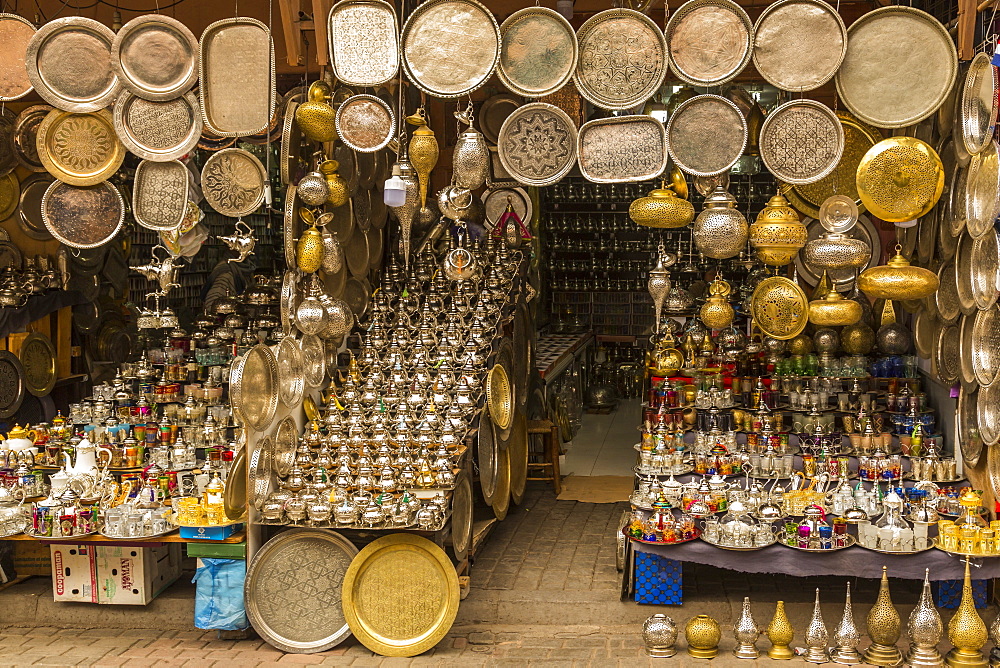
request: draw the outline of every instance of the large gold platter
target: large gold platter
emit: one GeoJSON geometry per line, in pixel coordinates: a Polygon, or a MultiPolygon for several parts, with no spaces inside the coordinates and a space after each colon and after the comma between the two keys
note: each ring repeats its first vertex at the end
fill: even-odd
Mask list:
{"type": "Polygon", "coordinates": [[[423,537],[405,533],[395,533],[377,539],[366,546],[353,560],[344,577],[342,593],[343,611],[352,633],[369,649],[384,656],[411,657],[433,648],[448,633],[456,617],[460,598],[458,576],[449,558],[440,547],[423,537]]]}
{"type": "Polygon", "coordinates": [[[269,127],[276,103],[274,51],[270,31],[265,24],[253,18],[239,17],[214,22],[205,28],[200,41],[199,68],[199,100],[205,126],[212,133],[220,137],[242,137],[261,133],[269,127]]]}
{"type": "Polygon", "coordinates": [[[967,153],[975,155],[987,147],[993,136],[997,119],[997,74],[988,54],[980,52],[971,61],[961,84],[961,90],[959,94],[956,121],[961,131],[960,138],[967,153]]]}
{"type": "Polygon", "coordinates": [[[69,112],[56,109],[48,113],[39,126],[36,138],[36,146],[39,157],[48,172],[61,181],[71,185],[82,186],[94,185],[107,179],[119,169],[125,157],[125,150],[115,133],[112,115],[103,109],[90,113],[69,112]]]}
{"type": "Polygon", "coordinates": [[[868,211],[877,217],[890,222],[903,222],[917,219],[930,211],[938,201],[942,193],[944,184],[944,174],[940,158],[934,149],[923,141],[910,137],[891,137],[880,142],[871,148],[862,160],[858,168],[856,179],[857,190],[868,211]]]}
{"type": "Polygon", "coordinates": [[[486,385],[487,405],[493,424],[500,430],[505,432],[511,428],[513,413],[512,389],[505,369],[501,364],[495,364],[488,374],[486,385]]]}
{"type": "Polygon", "coordinates": [[[847,50],[847,30],[842,18],[831,5],[821,0],[780,0],[767,6],[755,22],[752,57],[755,67],[762,77],[774,86],[787,91],[802,92],[816,89],[832,79],[843,60],[847,50]]]}
{"type": "Polygon", "coordinates": [[[120,94],[114,105],[114,124],[117,135],[127,149],[143,159],[157,161],[168,161],[181,158],[193,150],[201,137],[203,124],[197,101],[192,92],[168,101],[153,101],[138,97],[127,91],[120,94]]]}
{"type": "Polygon", "coordinates": [[[274,417],[278,402],[278,374],[276,358],[270,348],[261,343],[251,348],[246,354],[234,361],[230,379],[230,396],[232,407],[247,425],[257,431],[264,431],[269,427],[274,417]]]}
{"type": "Polygon", "coordinates": [[[109,27],[95,20],[78,16],[55,19],[47,23],[35,33],[28,44],[24,62],[30,82],[41,97],[58,109],[71,112],[93,112],[108,106],[119,92],[120,84],[111,65],[111,48],[115,34],[109,27]]]}
{"type": "Polygon", "coordinates": [[[57,380],[56,351],[48,336],[37,332],[32,332],[22,342],[18,355],[24,370],[24,377],[25,389],[31,394],[37,397],[46,396],[51,392],[57,380]]]}
{"type": "Polygon", "coordinates": [[[537,98],[554,93],[563,87],[572,77],[576,68],[579,50],[576,35],[570,23],[559,13],[549,8],[536,6],[518,10],[512,14],[500,25],[501,45],[497,76],[510,91],[524,97],[537,98]]]}
{"type": "MultiPolygon", "coordinates": [[[[511,470],[508,446],[497,450],[497,468],[495,490],[491,506],[497,519],[502,521],[507,515],[511,499],[510,493],[511,485],[511,470]]],[[[493,425],[494,433],[494,439],[500,441],[496,425],[493,425]]]]}
{"type": "Polygon", "coordinates": [[[355,151],[366,153],[372,153],[380,150],[386,146],[396,133],[396,119],[392,109],[385,101],[373,95],[359,94],[346,99],[338,108],[335,118],[337,133],[342,142],[355,151]]]}
{"type": "Polygon", "coordinates": [[[134,181],[132,206],[135,219],[141,226],[157,231],[177,229],[182,223],[187,211],[189,180],[189,171],[180,161],[162,162],[155,162],[144,160],[137,167],[134,181]]]}
{"type": "Polygon", "coordinates": [[[223,500],[224,510],[228,519],[234,521],[241,519],[246,514],[248,498],[247,489],[248,476],[247,447],[245,441],[239,448],[233,459],[226,481],[223,494],[223,500]]]}
{"type": "Polygon", "coordinates": [[[206,161],[201,174],[201,184],[203,197],[214,209],[225,216],[236,217],[245,216],[257,210],[263,202],[268,177],[264,167],[254,155],[242,149],[230,148],[215,153],[206,161]]]}
{"type": "Polygon", "coordinates": [[[737,3],[730,0],[689,0],[672,13],[665,31],[670,69],[681,80],[694,86],[718,86],[735,78],[747,65],[751,57],[751,34],[753,27],[748,15],[737,3]]]}
{"type": "Polygon", "coordinates": [[[346,86],[375,87],[392,80],[398,72],[400,58],[397,22],[393,6],[383,0],[347,0],[336,4],[330,12],[328,19],[328,31],[330,62],[333,77],[346,86]]]}
{"type": "Polygon", "coordinates": [[[534,102],[519,107],[504,122],[499,133],[498,156],[506,171],[519,182],[527,185],[542,186],[551,185],[564,177],[576,163],[577,130],[572,120],[562,109],[546,103],[534,102]]]}
{"type": "Polygon", "coordinates": [[[515,414],[514,421],[507,451],[510,469],[510,492],[512,500],[515,504],[521,504],[525,491],[528,471],[529,441],[527,419],[524,412],[520,411],[515,414]]]}
{"type": "Polygon", "coordinates": [[[636,115],[593,120],[586,123],[580,128],[577,139],[577,159],[581,173],[588,180],[599,183],[611,183],[645,181],[658,177],[666,167],[668,159],[666,135],[664,127],[660,122],[650,116],[636,115]]]}
{"type": "Polygon", "coordinates": [[[496,69],[500,54],[500,40],[499,27],[490,10],[475,0],[431,0],[420,5],[411,13],[402,30],[400,39],[404,69],[409,80],[421,90],[436,97],[453,98],[465,95],[485,84],[496,69]]]}
{"type": "Polygon", "coordinates": [[[863,121],[882,128],[896,128],[912,125],[935,113],[948,96],[956,77],[958,65],[956,47],[946,28],[931,15],[911,7],[897,5],[884,7],[867,13],[851,25],[848,31],[847,53],[836,75],[836,87],[840,99],[854,115],[863,121]]]}
{"type": "Polygon", "coordinates": [[[790,101],[779,106],[769,113],[760,129],[758,145],[761,159],[770,172],[778,179],[791,184],[803,184],[815,182],[830,174],[838,165],[844,150],[844,135],[843,128],[836,114],[826,106],[816,101],[803,99],[790,101]]]}
{"type": "Polygon", "coordinates": [[[0,13],[0,102],[7,102],[17,100],[32,91],[32,84],[25,67],[25,55],[28,45],[36,31],[35,27],[26,19],[13,13],[0,13]]]}
{"type": "Polygon", "coordinates": [[[653,96],[661,87],[667,72],[666,42],[658,26],[647,16],[634,10],[619,8],[599,12],[583,23],[577,34],[579,54],[573,80],[580,94],[598,107],[610,110],[624,110],[635,106],[653,96]]]}
{"type": "Polygon", "coordinates": [[[799,335],[808,323],[808,299],[802,289],[790,279],[778,276],[772,276],[760,282],[751,297],[750,309],[754,321],[763,334],[779,340],[787,340],[799,335]]]}
{"type": "Polygon", "coordinates": [[[728,171],[742,155],[748,139],[747,123],[742,113],[734,103],[720,96],[707,94],[693,97],[680,104],[670,116],[666,129],[668,151],[675,164],[687,173],[697,176],[710,176],[728,171]]]}
{"type": "Polygon", "coordinates": [[[0,177],[0,221],[6,220],[17,210],[19,201],[21,194],[20,184],[14,171],[0,177]]]}
{"type": "Polygon", "coordinates": [[[136,17],[124,25],[115,36],[111,50],[111,64],[122,85],[134,94],[149,100],[164,101],[179,97],[191,89],[198,77],[198,40],[183,23],[171,17],[160,14],[148,14],[136,17]]]}
{"type": "Polygon", "coordinates": [[[67,246],[79,249],[95,248],[108,242],[116,236],[124,221],[125,206],[123,198],[115,186],[105,181],[94,186],[78,187],[55,180],[47,189],[42,199],[41,213],[43,221],[50,234],[67,246]]]}

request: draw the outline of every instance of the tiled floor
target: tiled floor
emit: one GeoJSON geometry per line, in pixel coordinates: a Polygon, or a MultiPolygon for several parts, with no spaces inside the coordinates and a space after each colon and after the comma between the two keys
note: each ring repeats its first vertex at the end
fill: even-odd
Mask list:
{"type": "Polygon", "coordinates": [[[616,411],[606,415],[584,414],[581,428],[571,443],[566,445],[567,452],[562,471],[563,475],[592,476],[630,476],[635,462],[635,454],[632,447],[639,439],[638,427],[641,419],[641,408],[639,398],[621,401],[616,411]]]}

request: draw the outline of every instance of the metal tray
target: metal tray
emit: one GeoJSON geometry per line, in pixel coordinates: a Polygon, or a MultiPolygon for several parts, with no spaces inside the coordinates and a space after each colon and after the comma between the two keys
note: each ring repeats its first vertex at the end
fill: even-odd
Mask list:
{"type": "Polygon", "coordinates": [[[710,176],[728,171],[739,159],[747,144],[748,132],[745,118],[736,105],[727,99],[716,95],[699,95],[682,102],[670,117],[666,129],[667,144],[671,159],[685,172],[697,176],[710,176]]]}
{"type": "Polygon", "coordinates": [[[749,63],[751,56],[751,37],[753,25],[745,11],[737,3],[730,0],[689,0],[672,13],[665,31],[670,69],[681,80],[694,86],[718,86],[735,78],[749,63]]]}
{"type": "Polygon", "coordinates": [[[980,387],[977,393],[977,421],[979,432],[984,444],[989,452],[997,449],[993,447],[1000,439],[1000,383],[994,383],[993,385],[980,387]]]}
{"type": "Polygon", "coordinates": [[[24,56],[30,42],[36,31],[35,26],[23,17],[10,13],[0,13],[0,44],[4,45],[0,51],[0,84],[0,102],[8,102],[20,99],[32,91],[33,87],[24,65],[24,56]]]}
{"type": "Polygon", "coordinates": [[[971,348],[972,367],[977,380],[981,385],[986,386],[992,385],[1000,372],[1000,310],[993,308],[976,312],[972,333],[971,348]]]}
{"type": "Polygon", "coordinates": [[[972,254],[974,239],[968,233],[963,233],[959,239],[954,264],[955,271],[956,289],[960,311],[967,315],[973,313],[976,309],[976,304],[973,292],[973,277],[972,254]]]}
{"type": "Polygon", "coordinates": [[[883,554],[898,556],[906,556],[921,553],[935,548],[936,544],[932,544],[922,549],[909,551],[894,551],[868,547],[858,542],[857,545],[864,549],[883,554]]]}
{"type": "Polygon", "coordinates": [[[758,143],[760,156],[768,170],[779,180],[792,184],[805,184],[817,181],[830,174],[840,162],[844,149],[844,131],[839,119],[833,111],[821,103],[811,100],[794,100],[783,104],[769,112],[760,130],[758,143]]]}
{"type": "Polygon", "coordinates": [[[0,354],[0,418],[9,418],[17,412],[23,401],[26,391],[24,369],[18,357],[9,351],[3,350],[0,354]]]}
{"type": "Polygon", "coordinates": [[[339,139],[353,150],[364,153],[372,153],[380,150],[386,146],[396,133],[396,119],[392,108],[383,100],[373,95],[361,94],[350,97],[339,106],[335,118],[335,122],[339,139]]]}
{"type": "Polygon", "coordinates": [[[5,220],[11,216],[17,208],[21,193],[19,183],[16,175],[12,172],[0,177],[0,220],[5,220]]]}
{"type": "Polygon", "coordinates": [[[958,381],[960,372],[960,353],[959,349],[961,333],[957,325],[943,325],[939,331],[935,348],[935,365],[938,378],[943,382],[950,385],[958,381]]]}
{"type": "Polygon", "coordinates": [[[1000,189],[1000,148],[994,140],[988,140],[980,153],[972,156],[967,172],[963,194],[965,203],[964,211],[967,229],[972,236],[978,238],[993,230],[994,223],[1000,214],[1000,199],[997,194],[1000,189]]]}
{"type": "Polygon", "coordinates": [[[847,535],[847,545],[840,547],[833,547],[829,549],[821,549],[803,548],[796,546],[789,545],[783,541],[779,541],[778,544],[789,548],[804,552],[824,554],[849,548],[856,544],[855,536],[847,535]]]}
{"type": "Polygon", "coordinates": [[[479,428],[477,433],[476,456],[476,462],[479,473],[480,487],[486,505],[492,505],[497,487],[498,448],[493,436],[493,426],[488,411],[482,411],[480,415],[479,428]]]}
{"type": "Polygon", "coordinates": [[[214,153],[205,163],[201,175],[202,194],[211,207],[223,215],[233,217],[242,217],[256,211],[264,201],[264,195],[268,180],[265,168],[254,155],[242,149],[232,148],[214,153]]]}
{"type": "Polygon", "coordinates": [[[232,407],[250,427],[257,431],[265,431],[270,425],[276,412],[278,401],[278,372],[276,359],[270,348],[262,344],[258,344],[233,363],[230,379],[230,394],[232,407]]]}
{"type": "Polygon", "coordinates": [[[829,4],[820,0],[779,0],[765,8],[755,23],[752,56],[755,68],[764,79],[779,89],[795,92],[813,91],[832,79],[843,60],[847,50],[847,29],[838,12],[829,4]]]}
{"type": "Polygon", "coordinates": [[[514,11],[500,26],[501,44],[497,75],[506,88],[515,94],[530,98],[537,98],[554,93],[571,80],[576,68],[579,51],[577,37],[571,24],[559,13],[549,8],[535,6],[514,11]]]}
{"type": "Polygon", "coordinates": [[[279,398],[282,405],[287,408],[296,408],[301,403],[305,389],[304,366],[301,348],[293,337],[286,336],[277,344],[276,358],[278,369],[279,398]]]}
{"type": "Polygon", "coordinates": [[[138,166],[135,173],[132,204],[134,217],[137,223],[145,228],[159,231],[177,229],[182,223],[186,214],[189,184],[189,171],[180,161],[162,162],[155,162],[144,160],[138,166]]]}
{"type": "Polygon", "coordinates": [[[963,79],[959,84],[961,88],[958,101],[956,120],[957,126],[960,130],[959,138],[968,154],[975,155],[981,152],[992,140],[997,119],[998,108],[997,97],[997,74],[988,54],[980,52],[970,62],[963,79]]]}
{"type": "Polygon", "coordinates": [[[116,33],[111,48],[111,64],[122,86],[136,95],[149,100],[166,101],[182,96],[193,87],[198,77],[198,41],[186,26],[176,19],[159,13],[138,16],[127,23],[116,33]]]}
{"type": "Polygon", "coordinates": [[[259,512],[271,490],[272,483],[271,460],[273,453],[273,439],[269,436],[265,436],[259,440],[253,451],[248,471],[249,479],[249,501],[259,512]]]}
{"type": "Polygon", "coordinates": [[[201,137],[203,124],[196,97],[189,93],[168,101],[151,101],[136,96],[126,91],[119,96],[114,105],[114,127],[119,139],[131,151],[143,159],[162,162],[181,158],[193,150],[201,137]]]}
{"type": "Polygon", "coordinates": [[[46,190],[42,200],[41,212],[44,225],[51,235],[66,245],[78,249],[87,249],[101,246],[115,237],[121,228],[124,221],[125,206],[123,198],[115,186],[107,182],[85,187],[72,186],[55,180],[46,190]]]}
{"type": "Polygon", "coordinates": [[[305,335],[299,342],[301,347],[304,367],[304,376],[307,386],[311,388],[317,388],[322,386],[326,379],[326,361],[325,348],[323,342],[317,335],[305,335]]]}
{"type": "Polygon", "coordinates": [[[982,311],[993,307],[1000,293],[1000,236],[991,224],[987,232],[981,237],[974,240],[971,260],[972,282],[973,297],[977,308],[982,311]]]}
{"type": "Polygon", "coordinates": [[[344,250],[346,262],[351,275],[359,279],[363,278],[367,276],[370,262],[368,239],[365,233],[352,234],[350,238],[344,246],[344,250]]]}
{"type": "Polygon", "coordinates": [[[576,163],[577,135],[576,126],[567,114],[556,106],[540,102],[522,105],[504,121],[499,133],[498,156],[508,174],[521,183],[531,186],[545,186],[555,183],[564,177],[576,163]]]}
{"type": "Polygon", "coordinates": [[[264,23],[252,18],[238,17],[214,22],[205,28],[200,40],[199,63],[199,100],[204,124],[210,132],[220,137],[238,137],[259,134],[269,127],[274,111],[276,102],[274,49],[269,28],[264,23]]]}
{"type": "MultiPolygon", "coordinates": [[[[14,157],[21,166],[32,172],[46,172],[45,167],[38,154],[37,137],[39,127],[44,119],[54,108],[48,105],[33,105],[22,110],[17,116],[10,139],[14,157]]],[[[4,25],[0,22],[0,28],[4,25]]]]}
{"type": "Polygon", "coordinates": [[[22,341],[18,356],[21,361],[24,370],[25,388],[29,393],[37,397],[46,396],[51,392],[57,380],[56,351],[49,337],[41,333],[32,332],[22,341]]]}
{"type": "Polygon", "coordinates": [[[273,447],[272,458],[273,467],[277,475],[283,477],[289,474],[294,463],[295,452],[298,445],[298,430],[294,420],[291,416],[287,416],[278,423],[271,446],[273,447]]]}
{"type": "Polygon", "coordinates": [[[42,26],[29,41],[24,58],[28,79],[40,97],[58,109],[70,112],[93,112],[108,106],[119,93],[121,85],[111,66],[111,47],[116,35],[109,27],[95,20],[78,16],[54,19],[42,26]]]}
{"type": "Polygon", "coordinates": [[[660,175],[666,167],[668,159],[666,133],[663,124],[649,116],[637,115],[594,120],[586,123],[580,128],[577,140],[577,158],[581,174],[590,181],[600,183],[613,183],[647,181],[660,175]]]}
{"type": "Polygon", "coordinates": [[[778,540],[778,536],[774,535],[771,542],[766,545],[761,546],[743,547],[737,547],[724,545],[707,540],[702,533],[700,537],[702,541],[717,548],[732,551],[747,552],[751,552],[760,550],[775,544],[778,540]]]}
{"type": "Polygon", "coordinates": [[[91,113],[82,113],[53,110],[39,124],[36,142],[39,158],[47,171],[58,179],[71,185],[88,186],[103,182],[116,172],[124,160],[125,150],[115,133],[113,118],[108,111],[102,109],[91,113]]]}
{"type": "MultiPolygon", "coordinates": [[[[972,361],[973,339],[975,320],[975,315],[962,315],[958,323],[961,332],[959,345],[960,359],[960,380],[963,387],[974,388],[978,383],[972,361]]],[[[931,326],[939,327],[940,323],[931,318],[931,326]]]]}
{"type": "Polygon", "coordinates": [[[337,3],[329,13],[327,27],[331,71],[333,78],[348,86],[375,87],[394,79],[398,71],[400,58],[397,22],[393,6],[383,0],[349,0],[337,3]]]}

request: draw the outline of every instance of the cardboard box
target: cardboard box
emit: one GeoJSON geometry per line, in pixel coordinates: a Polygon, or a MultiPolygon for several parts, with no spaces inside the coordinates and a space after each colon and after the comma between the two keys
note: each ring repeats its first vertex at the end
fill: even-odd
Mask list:
{"type": "Polygon", "coordinates": [[[63,602],[84,602],[97,603],[98,599],[95,547],[91,545],[60,545],[50,545],[53,600],[63,602]]]}
{"type": "Polygon", "coordinates": [[[244,526],[242,523],[228,525],[201,527],[192,527],[180,526],[180,537],[190,539],[223,540],[242,530],[244,526]]]}
{"type": "Polygon", "coordinates": [[[52,575],[51,557],[49,545],[38,541],[12,541],[14,552],[14,568],[18,576],[36,575],[41,576],[48,576],[52,575]]]}
{"type": "Polygon", "coordinates": [[[173,543],[147,547],[112,547],[102,546],[97,549],[96,566],[97,595],[99,604],[146,605],[180,576],[181,564],[180,544],[173,543]]]}

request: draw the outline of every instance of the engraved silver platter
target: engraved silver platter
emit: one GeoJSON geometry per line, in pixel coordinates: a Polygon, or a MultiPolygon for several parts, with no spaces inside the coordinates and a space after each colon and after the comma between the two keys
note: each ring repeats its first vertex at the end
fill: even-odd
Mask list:
{"type": "Polygon", "coordinates": [[[561,14],[549,8],[535,6],[514,11],[500,26],[501,44],[497,76],[511,92],[529,98],[538,98],[559,91],[571,78],[576,68],[579,50],[576,35],[572,26],[561,14]]]}
{"type": "Polygon", "coordinates": [[[317,388],[322,386],[326,378],[326,357],[323,341],[316,335],[305,335],[300,341],[305,381],[308,387],[317,388]]]}
{"type": "Polygon", "coordinates": [[[410,15],[403,27],[400,39],[404,69],[408,79],[424,92],[439,98],[453,98],[465,95],[485,84],[495,71],[500,58],[500,37],[499,28],[490,10],[475,0],[431,0],[418,6],[410,15]]]}
{"type": "MultiPolygon", "coordinates": [[[[968,388],[978,386],[978,382],[973,365],[973,335],[976,315],[962,315],[959,321],[960,335],[959,349],[960,355],[960,375],[959,379],[963,387],[968,388]]],[[[933,326],[940,326],[937,322],[933,326]]]]}
{"type": "Polygon", "coordinates": [[[271,467],[271,459],[273,452],[273,439],[269,436],[264,436],[257,443],[253,451],[248,469],[249,479],[248,487],[251,505],[259,511],[262,507],[271,490],[272,480],[271,467]]]}
{"type": "Polygon", "coordinates": [[[197,100],[192,92],[168,101],[153,101],[138,97],[127,91],[118,96],[114,109],[114,126],[117,135],[128,150],[146,160],[165,161],[179,159],[193,150],[201,137],[203,126],[197,100]]]}
{"type": "Polygon", "coordinates": [[[897,128],[915,124],[937,111],[948,96],[955,81],[958,67],[956,47],[946,28],[930,14],[910,7],[897,5],[884,7],[868,12],[849,27],[847,53],[835,77],[838,96],[851,112],[863,121],[882,128],[897,128]]]}
{"type": "Polygon", "coordinates": [[[732,80],[746,67],[751,57],[751,35],[754,27],[747,14],[737,3],[730,0],[689,0],[672,13],[665,31],[670,68],[677,77],[688,84],[699,86],[717,86],[732,80]]]}
{"type": "Polygon", "coordinates": [[[26,392],[25,375],[23,367],[18,357],[9,351],[3,350],[0,354],[0,418],[8,418],[15,414],[22,404],[26,392]]]}
{"type": "Polygon", "coordinates": [[[351,234],[351,236],[344,246],[344,252],[347,265],[351,275],[359,279],[367,276],[370,262],[370,255],[367,234],[361,233],[351,234]]]}
{"type": "Polygon", "coordinates": [[[956,121],[961,131],[960,138],[966,151],[974,156],[987,147],[993,136],[998,114],[997,97],[997,73],[991,62],[990,56],[980,51],[970,62],[960,86],[956,121]]]}
{"type": "Polygon", "coordinates": [[[780,89],[796,92],[814,90],[832,79],[843,60],[847,50],[847,30],[842,18],[832,6],[822,0],[779,0],[765,8],[755,23],[752,56],[756,69],[765,80],[780,89]]]}
{"type": "Polygon", "coordinates": [[[970,388],[963,387],[959,390],[957,413],[957,430],[958,442],[964,464],[969,467],[976,467],[982,454],[983,442],[979,432],[978,417],[978,385],[970,388]]]}
{"type": "Polygon", "coordinates": [[[990,138],[982,150],[971,157],[965,182],[965,217],[967,229],[972,236],[978,238],[993,230],[994,223],[1000,214],[1000,159],[1000,147],[990,138]]]}
{"type": "Polygon", "coordinates": [[[29,80],[37,93],[56,108],[71,112],[93,112],[108,106],[120,90],[120,83],[111,65],[111,48],[115,34],[109,27],[93,19],[76,16],[55,19],[47,23],[35,33],[28,44],[24,62],[29,80]]]}
{"type": "Polygon", "coordinates": [[[499,157],[506,171],[519,182],[527,185],[544,186],[557,182],[570,171],[576,162],[577,131],[574,123],[566,113],[556,106],[540,102],[535,102],[521,106],[504,121],[499,133],[498,150],[499,157]]]}
{"type": "Polygon", "coordinates": [[[124,25],[115,36],[111,50],[111,64],[121,84],[135,95],[151,100],[163,101],[180,97],[192,88],[198,77],[198,46],[197,39],[186,26],[174,18],[160,14],[148,14],[136,17],[124,25]]]}
{"type": "Polygon", "coordinates": [[[342,298],[347,303],[356,319],[360,320],[367,311],[370,299],[370,290],[366,283],[366,281],[352,276],[345,281],[342,298]]]}
{"type": "Polygon", "coordinates": [[[938,378],[944,383],[949,384],[957,382],[960,374],[960,352],[959,348],[961,333],[957,325],[945,325],[939,331],[938,338],[935,348],[935,364],[938,378]]]}
{"type": "Polygon", "coordinates": [[[1000,311],[994,307],[986,310],[980,311],[976,314],[972,334],[972,364],[976,379],[983,386],[993,385],[1000,370],[1000,311]]]}
{"type": "Polygon", "coordinates": [[[973,278],[972,255],[974,240],[969,234],[963,234],[959,239],[955,260],[955,276],[959,308],[963,314],[969,314],[976,310],[976,304],[973,292],[973,278]]]}
{"type": "Polygon", "coordinates": [[[526,190],[522,188],[497,188],[486,190],[481,197],[484,204],[487,226],[492,229],[506,210],[509,201],[514,212],[526,226],[533,216],[533,205],[531,199],[526,190]]]}
{"type": "Polygon", "coordinates": [[[1000,438],[1000,383],[996,383],[991,386],[980,387],[977,393],[977,421],[980,436],[985,446],[992,448],[1000,438]]]}
{"type": "Polygon", "coordinates": [[[220,137],[239,137],[259,134],[269,127],[276,103],[274,50],[270,32],[265,24],[253,18],[240,17],[215,21],[207,27],[201,35],[199,58],[199,100],[204,124],[210,132],[220,137]]]}
{"type": "Polygon", "coordinates": [[[267,642],[281,651],[295,653],[314,653],[332,648],[347,638],[350,632],[342,607],[342,590],[345,573],[358,551],[351,542],[334,532],[316,529],[291,529],[274,536],[255,553],[247,568],[244,592],[247,616],[254,628],[267,642]]]}
{"type": "Polygon", "coordinates": [[[296,245],[302,231],[302,225],[299,215],[299,209],[300,205],[295,184],[290,184],[285,188],[283,226],[283,248],[287,269],[297,269],[296,245]]]}
{"type": "Polygon", "coordinates": [[[204,198],[217,212],[230,217],[240,217],[255,212],[264,201],[264,194],[268,178],[264,167],[256,156],[242,149],[230,148],[215,153],[206,161],[201,174],[201,187],[204,198]]]}
{"type": "Polygon", "coordinates": [[[1000,239],[996,230],[991,226],[987,233],[973,241],[971,264],[973,297],[977,308],[982,311],[991,308],[997,301],[1000,289],[1000,239]]]}
{"type": "Polygon", "coordinates": [[[494,429],[488,411],[484,410],[480,414],[480,420],[477,434],[476,455],[476,461],[479,472],[480,486],[486,505],[492,505],[497,486],[498,460],[498,447],[494,437],[494,429]]]}
{"type": "Polygon", "coordinates": [[[736,105],[727,99],[716,95],[698,95],[687,100],[678,106],[670,117],[666,129],[667,146],[674,163],[684,171],[695,176],[710,176],[728,171],[739,159],[745,149],[748,137],[746,120],[736,105]]]}
{"type": "Polygon", "coordinates": [[[93,186],[73,186],[55,180],[48,186],[42,199],[41,213],[44,224],[50,234],[65,245],[79,249],[87,249],[101,246],[115,237],[121,228],[124,221],[125,206],[123,198],[115,186],[108,182],[103,182],[93,186]]]}
{"type": "Polygon", "coordinates": [[[838,165],[844,150],[844,131],[839,119],[833,111],[819,102],[804,99],[790,101],[769,112],[760,130],[759,143],[760,156],[766,167],[777,178],[790,184],[807,184],[820,180],[832,172],[838,165]]]}
{"type": "Polygon", "coordinates": [[[652,117],[643,115],[635,115],[593,120],[586,123],[580,128],[577,139],[577,158],[581,174],[590,181],[604,183],[646,181],[660,176],[666,167],[668,159],[666,135],[663,125],[652,117]]]}
{"type": "Polygon", "coordinates": [[[277,408],[279,391],[277,362],[270,348],[262,344],[254,346],[233,363],[230,379],[230,399],[233,408],[251,428],[257,431],[264,431],[270,426],[277,408]]]}
{"type": "Polygon", "coordinates": [[[0,63],[0,102],[7,102],[17,100],[32,91],[32,83],[28,76],[25,66],[25,55],[28,46],[36,31],[35,27],[26,19],[13,13],[0,13],[0,63]]]}
{"type": "Polygon", "coordinates": [[[279,298],[279,311],[282,330],[286,337],[291,333],[294,326],[294,312],[296,304],[297,284],[297,274],[292,270],[286,270],[283,275],[282,286],[279,298]]]}
{"type": "Polygon", "coordinates": [[[289,100],[285,108],[280,146],[279,168],[281,184],[286,184],[297,182],[299,169],[303,161],[300,154],[302,134],[295,119],[295,112],[300,102],[294,100],[289,100]]]}
{"type": "Polygon", "coordinates": [[[294,420],[291,416],[287,416],[278,422],[274,435],[272,464],[277,475],[283,477],[289,474],[294,463],[295,453],[298,443],[298,430],[294,420]]]}
{"type": "Polygon", "coordinates": [[[383,0],[346,0],[335,5],[329,14],[327,28],[332,75],[335,79],[348,86],[375,87],[394,79],[398,71],[400,56],[398,38],[398,27],[393,6],[383,0]]]}
{"type": "Polygon", "coordinates": [[[934,297],[939,317],[944,323],[954,323],[960,315],[960,309],[958,297],[958,291],[955,268],[955,259],[953,258],[943,263],[938,270],[939,285],[938,290],[934,293],[934,297]]]}
{"type": "Polygon", "coordinates": [[[609,110],[624,110],[646,101],[660,90],[667,72],[667,46],[660,28],[647,16],[634,10],[619,8],[599,12],[584,22],[577,33],[579,53],[573,80],[581,96],[597,106],[609,110]]]}
{"type": "Polygon", "coordinates": [[[302,351],[294,337],[286,336],[277,345],[276,356],[278,371],[279,398],[282,405],[287,408],[295,408],[301,403],[305,390],[304,367],[302,351]]]}
{"type": "Polygon", "coordinates": [[[189,171],[180,161],[156,162],[145,160],[138,165],[135,174],[132,207],[136,222],[147,229],[158,230],[175,230],[182,224],[187,211],[187,206],[189,183],[189,171]]]}
{"type": "Polygon", "coordinates": [[[348,98],[338,107],[335,119],[338,137],[345,145],[356,151],[364,153],[372,153],[384,148],[395,135],[396,121],[392,108],[383,100],[373,95],[361,94],[348,98]]]}
{"type": "Polygon", "coordinates": [[[951,188],[947,204],[943,213],[949,234],[955,239],[954,243],[957,248],[957,239],[962,233],[966,226],[967,218],[967,206],[969,198],[968,180],[971,160],[964,165],[957,161],[954,165],[950,182],[951,188]]]}
{"type": "MultiPolygon", "coordinates": [[[[53,108],[48,105],[33,105],[22,110],[17,116],[10,139],[13,154],[18,164],[32,172],[45,172],[45,167],[38,154],[37,137],[39,127],[44,119],[53,108]]],[[[0,21],[0,30],[4,26],[0,21]]]]}

